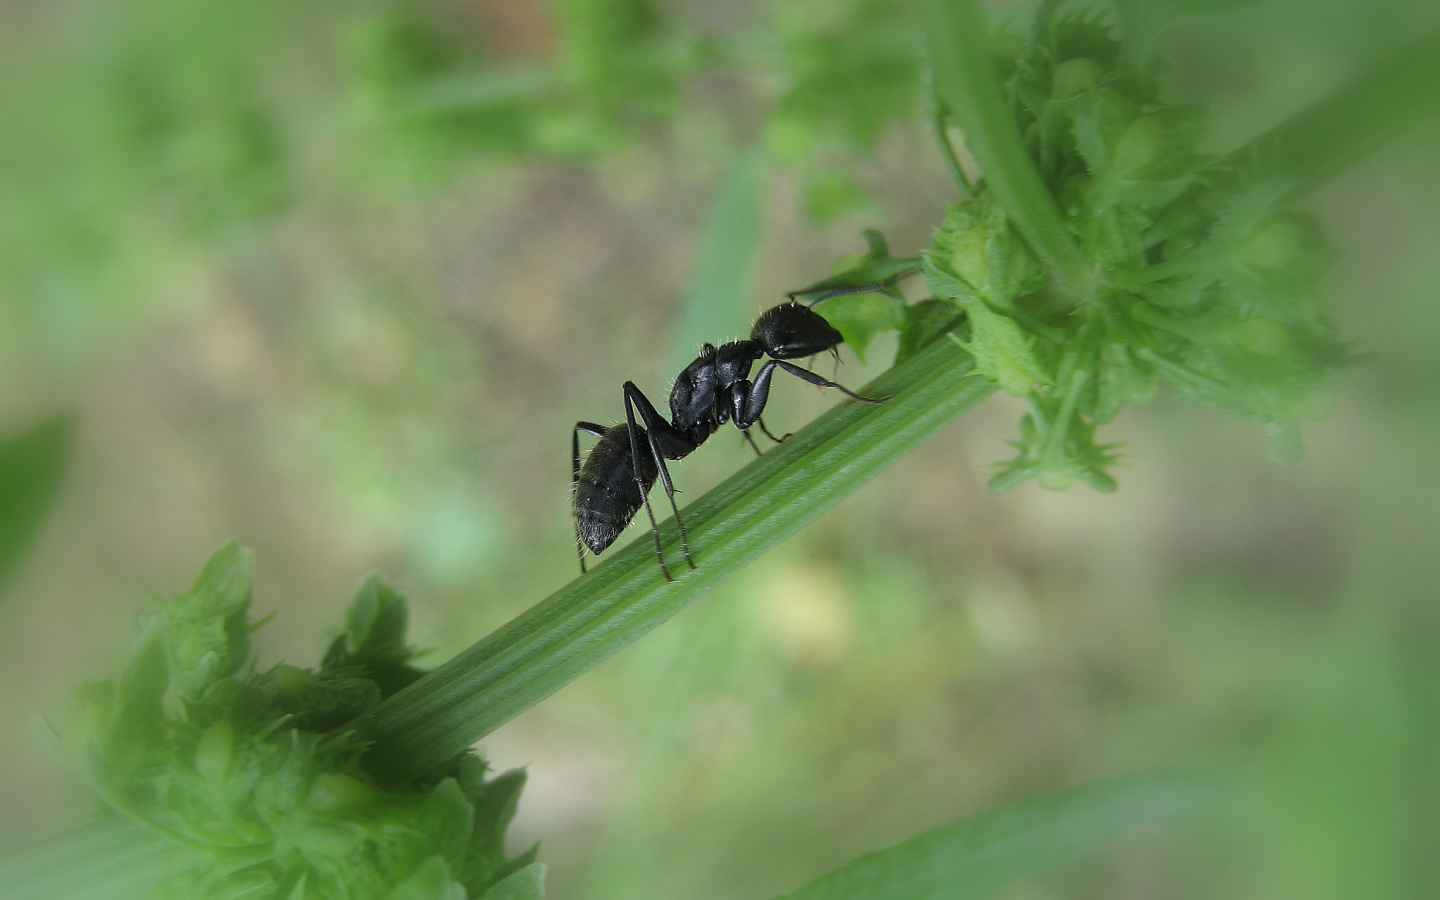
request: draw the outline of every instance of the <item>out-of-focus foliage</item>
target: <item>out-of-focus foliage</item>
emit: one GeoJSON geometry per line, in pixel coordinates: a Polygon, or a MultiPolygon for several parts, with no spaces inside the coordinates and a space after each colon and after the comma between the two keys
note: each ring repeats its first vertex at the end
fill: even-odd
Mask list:
{"type": "Polygon", "coordinates": [[[193,253],[243,245],[244,234],[304,200],[442,185],[459,167],[549,158],[586,164],[663,133],[714,135],[696,148],[701,167],[724,168],[737,151],[760,144],[771,160],[802,178],[812,213],[828,217],[864,201],[849,174],[891,124],[915,117],[919,66],[904,5],[896,0],[771,4],[724,14],[702,28],[670,7],[645,0],[563,0],[550,6],[544,33],[519,50],[497,44],[477,11],[458,3],[376,2],[349,8],[322,0],[245,2],[150,0],[119,6],[76,2],[71,18],[57,17],[35,49],[0,63],[8,127],[0,143],[0,284],[14,304],[5,331],[46,333],[72,352],[150,308],[193,253]],[[680,98],[721,78],[744,100],[738,104],[693,104],[680,98]],[[276,60],[296,61],[282,82],[273,77],[276,60]]]}
{"type": "Polygon", "coordinates": [[[777,900],[975,900],[992,895],[1008,883],[1093,851],[1142,821],[1170,818],[1191,813],[1215,801],[1215,789],[1179,779],[1152,778],[1104,784],[1044,800],[1016,804],[997,811],[935,828],[897,845],[864,856],[777,900]]]}
{"type": "Polygon", "coordinates": [[[408,151],[441,164],[481,151],[582,159],[617,150],[641,137],[678,128],[720,135],[722,142],[707,149],[719,160],[752,142],[756,123],[680,100],[703,80],[724,77],[757,108],[764,144],[774,161],[803,178],[809,212],[824,219],[865,200],[848,169],[873,148],[889,126],[914,117],[920,90],[920,66],[906,7],[896,0],[808,1],[718,11],[711,21],[694,21],[673,7],[644,0],[558,0],[549,7],[554,29],[552,54],[522,61],[492,59],[477,36],[428,6],[398,4],[381,8],[360,23],[352,52],[358,86],[379,127],[378,139],[402,135],[425,145],[408,151]]]}
{"type": "Polygon", "coordinates": [[[503,838],[525,779],[519,769],[486,781],[484,762],[468,752],[428,783],[393,785],[361,764],[368,742],[347,723],[423,674],[409,664],[413,653],[405,644],[406,610],[404,600],[373,577],[362,584],[350,608],[346,631],[335,639],[317,670],[282,664],[258,672],[250,655],[250,635],[257,626],[248,621],[253,555],[232,542],[214,555],[188,592],[166,601],[141,623],[140,650],[122,677],[88,686],[75,717],[53,735],[58,748],[76,766],[110,811],[141,823],[193,857],[188,872],[165,882],[163,896],[186,900],[241,897],[321,900],[503,898],[540,898],[543,866],[535,861],[536,849],[507,858],[503,838]]]}
{"type": "Polygon", "coordinates": [[[68,419],[61,418],[48,421],[0,444],[0,592],[28,548],[58,490],[69,452],[73,427],[68,419]]]}

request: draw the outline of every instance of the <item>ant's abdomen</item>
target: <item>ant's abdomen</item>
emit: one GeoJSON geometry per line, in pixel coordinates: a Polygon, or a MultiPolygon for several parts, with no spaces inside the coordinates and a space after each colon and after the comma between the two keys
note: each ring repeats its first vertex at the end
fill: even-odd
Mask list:
{"type": "Polygon", "coordinates": [[[628,429],[624,424],[609,427],[593,448],[580,471],[574,497],[574,509],[577,538],[593,553],[600,553],[613,543],[643,504],[645,495],[654,484],[658,471],[648,451],[647,432],[636,425],[636,438],[641,447],[641,481],[644,491],[637,485],[628,429]]]}

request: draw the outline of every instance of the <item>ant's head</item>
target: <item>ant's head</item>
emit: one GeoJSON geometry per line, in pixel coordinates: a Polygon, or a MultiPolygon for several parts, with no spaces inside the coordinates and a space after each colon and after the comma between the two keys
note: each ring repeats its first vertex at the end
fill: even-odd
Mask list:
{"type": "Polygon", "coordinates": [[[751,340],[760,345],[769,357],[785,360],[802,358],[832,350],[844,341],[842,335],[817,313],[805,306],[793,302],[777,306],[763,313],[756,322],[752,331],[751,340]]]}

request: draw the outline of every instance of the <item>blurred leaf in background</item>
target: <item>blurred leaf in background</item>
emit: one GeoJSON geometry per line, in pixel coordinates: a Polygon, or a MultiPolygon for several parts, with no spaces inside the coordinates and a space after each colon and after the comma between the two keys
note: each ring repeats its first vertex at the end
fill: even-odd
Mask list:
{"type": "Polygon", "coordinates": [[[1120,834],[1144,822],[1174,818],[1212,806],[1221,794],[1216,788],[1176,778],[1150,778],[1097,785],[1063,795],[1008,806],[980,816],[941,826],[897,845],[860,858],[777,900],[972,900],[989,896],[1008,884],[1096,850],[1120,834]]]}
{"type": "Polygon", "coordinates": [[[763,189],[767,171],[764,159],[758,152],[751,152],[741,158],[724,182],[712,203],[702,233],[697,257],[691,266],[690,285],[681,306],[677,339],[672,361],[677,370],[688,364],[702,344],[749,336],[751,314],[750,289],[757,257],[761,248],[763,189]]]}
{"type": "Polygon", "coordinates": [[[38,532],[61,484],[73,439],[74,422],[66,416],[49,420],[0,444],[0,595],[38,532]]]}

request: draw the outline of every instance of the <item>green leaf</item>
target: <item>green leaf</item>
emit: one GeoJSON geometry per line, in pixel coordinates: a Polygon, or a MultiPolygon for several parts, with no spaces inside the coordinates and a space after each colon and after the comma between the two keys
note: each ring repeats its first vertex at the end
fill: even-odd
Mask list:
{"type": "MultiPolygon", "coordinates": [[[[866,229],[862,233],[868,248],[866,254],[846,254],[836,261],[835,274],[798,290],[790,292],[788,296],[795,302],[815,306],[823,301],[831,301],[819,310],[828,320],[831,315],[830,308],[838,302],[832,299],[876,293],[891,297],[895,306],[903,305],[903,299],[894,288],[894,283],[920,271],[920,260],[916,258],[895,258],[891,256],[888,244],[880,232],[874,229],[866,229]]],[[[881,314],[886,318],[893,318],[895,314],[887,311],[881,314]]],[[[837,316],[842,319],[848,314],[841,312],[837,316]]],[[[844,328],[832,321],[838,329],[844,332],[844,328]]],[[[851,313],[852,318],[861,316],[851,313]]],[[[868,343],[868,334],[863,340],[868,343]]]]}
{"type": "Polygon", "coordinates": [[[157,620],[164,635],[171,686],[182,698],[196,698],[213,683],[238,671],[249,655],[251,625],[247,622],[254,554],[233,540],[214,553],[188,592],[163,603],[157,620]]]}
{"type": "Polygon", "coordinates": [[[1048,376],[1035,353],[1031,340],[1014,320],[993,311],[983,301],[973,300],[964,306],[971,325],[969,341],[951,337],[975,357],[977,372],[999,383],[1003,390],[1015,397],[1022,397],[1032,392],[1036,386],[1048,382],[1048,376]]]}
{"type": "MultiPolygon", "coordinates": [[[[447,778],[441,781],[422,804],[418,828],[431,838],[430,845],[446,862],[450,871],[460,872],[471,844],[472,828],[477,818],[471,803],[455,779],[447,778]]],[[[503,836],[504,823],[498,827],[503,836]]]]}
{"type": "Polygon", "coordinates": [[[374,682],[382,697],[395,693],[421,676],[423,671],[408,664],[415,654],[406,643],[408,613],[404,598],[373,575],[363,581],[351,603],[346,619],[347,631],[335,638],[324,657],[321,668],[322,674],[347,669],[368,681],[374,682]]]}
{"type": "Polygon", "coordinates": [[[874,337],[883,332],[900,330],[905,324],[906,306],[902,299],[889,293],[868,292],[834,297],[817,308],[822,317],[840,332],[846,345],[852,349],[861,362],[865,361],[865,352],[874,337]]]}
{"type": "Polygon", "coordinates": [[[33,540],[59,488],[73,437],[73,422],[67,417],[58,417],[47,421],[0,445],[0,591],[13,572],[33,540]]]}
{"type": "Polygon", "coordinates": [[[410,876],[383,895],[383,900],[466,900],[466,893],[463,887],[452,879],[444,857],[437,854],[425,860],[410,876]]]}
{"type": "Polygon", "coordinates": [[[931,830],[898,845],[862,857],[777,900],[966,900],[983,897],[1010,883],[1095,851],[1139,823],[1189,814],[1213,804],[1219,794],[1215,788],[1180,779],[1156,777],[1107,783],[1051,798],[1018,804],[931,830]]]}
{"type": "Polygon", "coordinates": [[[1287,187],[1281,201],[1294,201],[1407,130],[1435,116],[1440,109],[1440,92],[1433,87],[1440,81],[1440,29],[1431,29],[1317,102],[1228,155],[1226,167],[1240,183],[1281,179],[1287,187]]]}
{"type": "Polygon", "coordinates": [[[543,863],[532,863],[498,882],[481,896],[485,900],[541,900],[544,896],[544,882],[547,866],[543,863]]]}
{"type": "Polygon", "coordinates": [[[802,289],[790,293],[791,298],[802,303],[814,303],[826,298],[855,292],[846,289],[861,287],[889,285],[897,280],[919,271],[920,260],[916,258],[887,258],[878,259],[864,257],[854,266],[838,274],[818,281],[802,289]]]}
{"type": "Polygon", "coordinates": [[[956,326],[960,321],[963,314],[952,301],[931,298],[905,307],[905,322],[901,331],[895,362],[899,364],[956,326]]]}
{"type": "Polygon", "coordinates": [[[1147,66],[1155,39],[1169,22],[1184,16],[1221,12],[1249,5],[1255,0],[1111,0],[1120,15],[1123,35],[1127,45],[1127,56],[1134,56],[1136,69],[1147,66]]]}
{"type": "Polygon", "coordinates": [[[937,296],[963,301],[979,298],[998,307],[1009,306],[1016,298],[1036,290],[1044,280],[1037,264],[1012,228],[992,192],[983,190],[968,199],[951,205],[945,218],[933,233],[933,246],[922,254],[922,267],[932,292],[937,296]]]}
{"type": "Polygon", "coordinates": [[[520,794],[526,780],[524,769],[512,769],[479,786],[472,791],[473,816],[473,834],[468,855],[462,873],[462,880],[473,890],[481,890],[493,882],[505,877],[507,864],[514,861],[506,858],[504,843],[505,832],[516,811],[520,794]]]}

